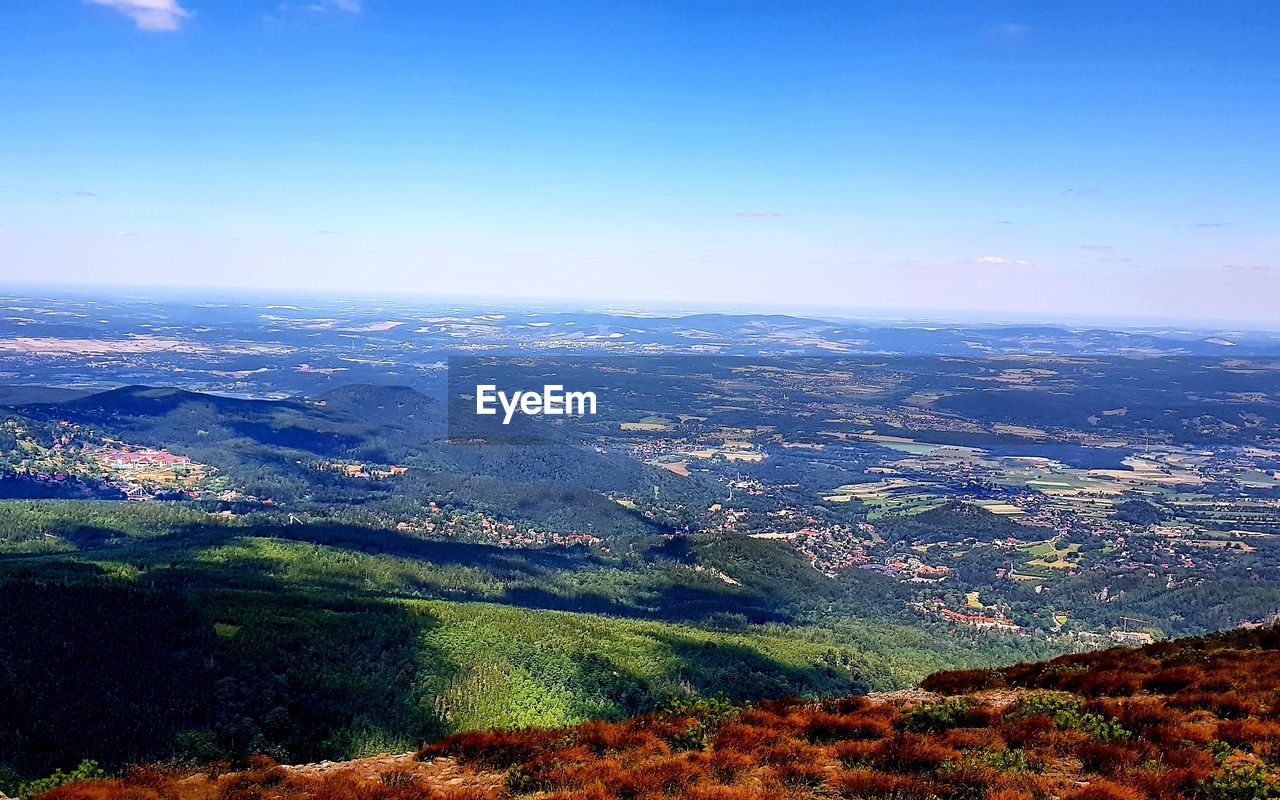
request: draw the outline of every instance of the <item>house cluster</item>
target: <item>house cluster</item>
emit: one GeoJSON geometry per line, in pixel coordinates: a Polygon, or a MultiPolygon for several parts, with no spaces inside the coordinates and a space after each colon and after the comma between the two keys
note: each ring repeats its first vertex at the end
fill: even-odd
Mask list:
{"type": "Polygon", "coordinates": [[[85,456],[97,464],[110,480],[111,485],[116,486],[131,498],[145,499],[159,492],[181,492],[192,498],[199,497],[201,487],[208,488],[204,481],[213,472],[212,468],[194,461],[187,456],[174,454],[162,449],[117,444],[109,446],[86,448],[85,456]]]}
{"type": "Polygon", "coordinates": [[[720,503],[713,503],[707,509],[707,513],[713,517],[719,516],[720,528],[725,531],[734,531],[738,529],[740,523],[748,517],[749,512],[748,508],[739,508],[727,507],[720,503]]]}
{"type": "Polygon", "coordinates": [[[918,612],[951,624],[960,625],[980,630],[1016,633],[1023,629],[1011,619],[997,612],[982,613],[973,609],[958,611],[947,607],[944,600],[940,598],[935,598],[929,601],[913,603],[912,607],[918,612]]]}
{"type": "Polygon", "coordinates": [[[13,419],[4,421],[3,430],[13,435],[13,448],[1,454],[6,472],[18,479],[67,485],[67,490],[92,494],[99,491],[119,492],[130,499],[145,500],[156,498],[199,498],[215,487],[217,480],[209,480],[216,470],[187,456],[172,453],[165,449],[132,445],[102,436],[65,421],[60,421],[49,430],[33,433],[13,419]]]}
{"type": "Polygon", "coordinates": [[[0,426],[0,430],[8,440],[8,447],[0,452],[0,470],[13,476],[23,479],[44,482],[63,482],[87,474],[90,470],[90,463],[82,458],[81,448],[75,445],[75,434],[78,428],[67,423],[60,423],[51,431],[32,431],[16,419],[8,418],[0,426]]]}
{"type": "Polygon", "coordinates": [[[408,467],[396,465],[378,466],[359,463],[323,462],[315,466],[317,470],[338,472],[349,478],[358,479],[379,479],[402,475],[408,472],[408,467]]]}
{"type": "Polygon", "coordinates": [[[959,612],[944,608],[939,611],[941,617],[948,622],[965,625],[980,629],[1001,630],[1011,632],[1018,632],[1021,628],[1006,616],[992,616],[983,614],[959,612]]]}
{"type": "Polygon", "coordinates": [[[1119,644],[1138,646],[1153,644],[1155,640],[1151,634],[1139,631],[1117,630],[1112,630],[1110,633],[1111,640],[1119,644]]]}
{"type": "Polygon", "coordinates": [[[395,526],[398,531],[406,533],[421,533],[509,548],[529,549],[551,547],[598,546],[603,542],[600,538],[587,534],[563,533],[532,528],[521,528],[511,523],[503,522],[478,512],[459,512],[443,509],[433,501],[428,504],[429,517],[397,522],[395,526]]]}
{"type": "MultiPolygon", "coordinates": [[[[864,533],[854,526],[823,523],[812,517],[801,520],[797,519],[793,524],[803,523],[804,527],[788,531],[769,530],[747,534],[753,538],[782,540],[807,559],[816,570],[833,579],[842,571],[864,565],[870,558],[865,551],[866,541],[864,533]]],[[[770,516],[794,517],[794,512],[771,512],[770,516]]]]}
{"type": "Polygon", "coordinates": [[[270,506],[276,505],[272,499],[268,498],[260,498],[255,495],[243,493],[237,490],[231,489],[216,494],[216,499],[224,503],[231,503],[270,506]]]}
{"type": "Polygon", "coordinates": [[[943,582],[951,573],[951,568],[944,565],[930,565],[914,555],[903,555],[899,553],[891,553],[876,561],[863,564],[861,568],[916,583],[934,584],[943,582]]]}
{"type": "Polygon", "coordinates": [[[112,448],[102,448],[93,450],[89,453],[105,466],[111,469],[121,471],[125,470],[186,469],[191,467],[193,463],[189,457],[170,453],[166,451],[149,448],[140,448],[134,449],[126,447],[120,449],[112,448]]]}

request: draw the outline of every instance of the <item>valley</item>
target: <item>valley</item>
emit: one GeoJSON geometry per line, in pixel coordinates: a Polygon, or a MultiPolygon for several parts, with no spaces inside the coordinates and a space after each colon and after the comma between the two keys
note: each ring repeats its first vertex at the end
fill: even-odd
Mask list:
{"type": "MultiPolygon", "coordinates": [[[[793,329],[812,330],[817,321],[704,317],[699,330],[761,331],[762,356],[681,352],[680,320],[645,321],[643,331],[668,331],[661,347],[627,342],[643,328],[634,318],[597,317],[595,338],[554,339],[565,318],[545,327],[469,316],[465,348],[413,350],[395,336],[452,335],[460,323],[296,325],[275,312],[223,339],[209,318],[189,330],[185,315],[231,315],[229,307],[180,312],[162,305],[147,309],[148,326],[202,343],[182,350],[183,372],[169,369],[170,348],[29,348],[0,354],[10,385],[0,391],[0,631],[5,644],[0,690],[15,700],[13,722],[0,737],[0,761],[27,777],[93,759],[113,770],[138,761],[243,763],[254,754],[294,763],[394,753],[458,731],[620,720],[700,701],[754,702],[904,689],[938,669],[983,667],[1271,622],[1280,608],[1280,492],[1275,485],[1280,402],[1265,341],[1228,359],[1182,354],[1204,345],[1184,336],[1144,339],[1168,354],[1110,352],[1124,337],[1036,332],[1036,347],[1058,346],[1064,353],[788,355],[793,329]],[[598,415],[516,419],[492,429],[458,414],[482,376],[502,387],[558,383],[598,391],[598,415]],[[323,355],[351,337],[376,358],[340,370],[323,355]],[[97,663],[91,692],[81,676],[97,663]]],[[[990,328],[985,340],[1026,348],[1029,334],[990,328]]],[[[913,340],[907,331],[886,328],[881,342],[913,340]]],[[[385,308],[354,318],[394,319],[385,308]]]]}

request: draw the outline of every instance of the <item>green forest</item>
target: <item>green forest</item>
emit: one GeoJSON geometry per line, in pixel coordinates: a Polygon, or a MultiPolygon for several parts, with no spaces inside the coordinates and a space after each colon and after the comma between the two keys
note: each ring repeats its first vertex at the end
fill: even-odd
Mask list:
{"type": "Polygon", "coordinates": [[[223,521],[179,506],[58,501],[0,503],[6,530],[52,532],[60,543],[91,535],[96,547],[82,552],[15,552],[0,562],[0,695],[10,723],[0,730],[0,762],[24,776],[36,776],[92,758],[109,767],[150,759],[180,763],[240,762],[253,752],[296,761],[340,758],[414,747],[452,731],[624,718],[695,696],[723,696],[736,700],[847,693],[907,686],[942,666],[1003,664],[1042,653],[1023,640],[949,636],[901,621],[854,614],[859,599],[806,585],[792,553],[768,542],[745,541],[774,555],[734,553],[733,542],[696,542],[693,548],[713,554],[719,548],[750,592],[685,568],[683,553],[656,552],[607,558],[415,540],[376,530],[269,525],[250,518],[223,521]]]}

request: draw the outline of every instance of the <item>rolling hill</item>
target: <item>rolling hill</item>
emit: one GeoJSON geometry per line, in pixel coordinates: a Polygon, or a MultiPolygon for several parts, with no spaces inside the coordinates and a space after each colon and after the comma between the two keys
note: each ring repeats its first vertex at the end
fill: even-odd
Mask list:
{"type": "Polygon", "coordinates": [[[711,701],[687,702],[660,714],[553,729],[532,728],[459,734],[422,749],[416,756],[378,757],[346,763],[282,767],[260,757],[246,771],[140,769],[117,779],[84,781],[51,790],[41,800],[348,800],[495,800],[520,797],[577,800],[827,798],[1045,800],[1264,800],[1280,797],[1280,633],[1272,627],[1169,642],[1138,650],[1116,649],[1002,669],[933,674],[922,690],[811,701],[775,701],[743,706],[711,701]]]}

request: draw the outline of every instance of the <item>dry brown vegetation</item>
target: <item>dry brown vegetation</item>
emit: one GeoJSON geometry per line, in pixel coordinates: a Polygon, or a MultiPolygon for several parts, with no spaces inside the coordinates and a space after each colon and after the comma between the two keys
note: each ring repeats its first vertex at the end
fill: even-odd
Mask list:
{"type": "Polygon", "coordinates": [[[565,729],[474,732],[451,737],[380,773],[354,769],[290,770],[261,760],[248,771],[219,776],[172,774],[143,769],[117,780],[82,783],[49,792],[44,800],[392,800],[532,797],[550,800],[644,800],[673,797],[691,800],[762,800],[766,798],[836,798],[1020,800],[1263,800],[1280,796],[1280,630],[1233,633],[1157,645],[1140,650],[1117,649],[998,670],[938,673],[924,683],[933,692],[890,701],[847,696],[821,702],[783,701],[742,707],[696,702],[670,713],[617,722],[593,722],[565,729]],[[455,777],[441,781],[442,768],[455,777]]]}

